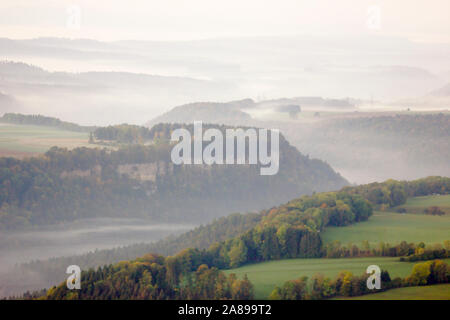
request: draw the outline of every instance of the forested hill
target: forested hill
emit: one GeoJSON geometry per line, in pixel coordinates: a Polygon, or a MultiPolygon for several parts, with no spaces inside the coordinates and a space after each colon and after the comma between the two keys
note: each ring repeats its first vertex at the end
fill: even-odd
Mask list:
{"type": "Polygon", "coordinates": [[[79,132],[90,132],[94,131],[97,127],[89,126],[82,126],[74,123],[63,121],[57,118],[40,115],[28,115],[16,113],[6,113],[0,118],[0,122],[5,123],[24,125],[28,125],[45,126],[53,127],[64,130],[79,132]]]}
{"type": "Polygon", "coordinates": [[[133,260],[150,252],[168,256],[183,252],[182,256],[196,259],[207,252],[216,258],[215,262],[205,260],[208,265],[224,268],[252,262],[292,257],[315,257],[328,256],[334,253],[335,248],[323,246],[319,231],[329,226],[342,226],[365,220],[371,215],[373,209],[381,209],[403,204],[407,198],[438,193],[443,194],[450,194],[450,178],[431,177],[413,181],[397,181],[391,180],[384,182],[345,188],[338,192],[322,193],[295,199],[283,205],[251,214],[235,214],[223,217],[210,224],[198,227],[179,236],[148,244],[138,244],[125,247],[98,251],[76,256],[55,258],[43,261],[36,261],[19,266],[16,270],[17,274],[8,275],[8,283],[13,284],[26,276],[39,279],[41,284],[34,289],[48,287],[66,278],[65,269],[68,265],[76,264],[85,270],[125,260],[133,260]]]}
{"type": "MultiPolygon", "coordinates": [[[[150,145],[135,144],[122,146],[116,150],[81,148],[70,150],[53,147],[43,156],[21,160],[10,158],[0,158],[0,229],[9,229],[96,217],[129,217],[150,218],[154,221],[172,221],[193,223],[209,221],[216,217],[231,213],[258,210],[284,202],[301,194],[338,189],[349,183],[321,160],[310,159],[299,152],[280,135],[280,162],[278,174],[271,176],[261,176],[259,165],[174,165],[169,157],[172,147],[165,137],[179,125],[157,125],[150,133],[158,138],[150,145]]],[[[223,131],[227,127],[216,127],[223,131]]]]}
{"type": "MultiPolygon", "coordinates": [[[[450,192],[450,178],[431,177],[411,182],[402,182],[391,180],[384,183],[365,185],[360,187],[346,188],[337,192],[327,192],[298,198],[278,207],[262,211],[256,225],[237,237],[214,243],[207,250],[185,249],[173,256],[167,257],[149,255],[137,260],[108,266],[97,270],[89,270],[82,275],[81,289],[75,292],[67,289],[65,283],[51,289],[45,296],[49,299],[143,299],[155,297],[172,299],[189,297],[210,299],[233,298],[231,291],[217,289],[217,283],[223,285],[227,278],[218,269],[234,268],[249,263],[290,258],[305,258],[322,257],[328,253],[329,248],[323,246],[320,233],[329,226],[343,226],[367,220],[372,215],[373,207],[403,204],[408,196],[450,192]],[[146,274],[156,274],[156,277],[146,277],[146,274]],[[156,263],[142,263],[149,259],[156,263]],[[378,195],[370,201],[373,195],[378,195]],[[179,296],[182,293],[188,294],[179,296]]],[[[251,298],[252,286],[244,279],[242,283],[236,283],[239,292],[246,292],[240,298],[251,298]]],[[[405,251],[403,247],[391,249],[405,251]]]]}
{"type": "Polygon", "coordinates": [[[245,100],[233,101],[225,103],[203,102],[192,103],[175,107],[171,110],[144,124],[150,128],[159,123],[187,123],[199,120],[201,120],[206,123],[216,123],[227,124],[248,122],[252,118],[249,114],[245,112],[245,109],[256,105],[254,101],[250,99],[243,99],[245,100]]]}
{"type": "MultiPolygon", "coordinates": [[[[329,225],[339,226],[366,220],[373,213],[369,202],[358,195],[352,195],[342,192],[329,192],[299,198],[282,206],[262,213],[262,220],[253,228],[238,237],[214,244],[206,250],[186,249],[171,257],[148,255],[139,259],[85,272],[81,277],[81,290],[71,291],[63,284],[50,289],[45,298],[50,299],[145,299],[158,298],[163,299],[194,298],[234,298],[233,293],[223,294],[229,290],[218,290],[217,285],[223,286],[225,275],[218,270],[242,265],[246,263],[264,261],[283,258],[320,257],[322,245],[319,232],[329,225]],[[204,293],[197,297],[197,293],[204,293]]],[[[244,278],[243,282],[233,285],[240,288],[239,292],[246,292],[240,298],[252,298],[252,286],[244,278]]]]}

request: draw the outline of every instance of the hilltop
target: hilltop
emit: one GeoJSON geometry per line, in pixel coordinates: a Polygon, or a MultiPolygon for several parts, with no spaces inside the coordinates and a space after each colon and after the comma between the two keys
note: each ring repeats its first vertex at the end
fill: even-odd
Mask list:
{"type": "MultiPolygon", "coordinates": [[[[43,155],[21,160],[10,158],[0,158],[0,164],[3,169],[0,173],[1,188],[0,209],[0,228],[10,229],[96,217],[139,217],[161,222],[185,221],[201,223],[232,212],[257,210],[284,202],[298,195],[337,189],[349,183],[324,162],[305,156],[289,144],[284,137],[280,135],[280,162],[278,175],[270,176],[259,176],[259,165],[174,165],[171,161],[170,154],[172,147],[169,142],[170,132],[181,125],[167,125],[161,124],[148,131],[142,131],[155,139],[149,144],[123,143],[116,150],[84,147],[70,150],[63,148],[53,147],[43,155]]],[[[114,130],[130,132],[139,127],[117,126],[114,130]]],[[[224,131],[226,127],[210,125],[224,131]]]]}

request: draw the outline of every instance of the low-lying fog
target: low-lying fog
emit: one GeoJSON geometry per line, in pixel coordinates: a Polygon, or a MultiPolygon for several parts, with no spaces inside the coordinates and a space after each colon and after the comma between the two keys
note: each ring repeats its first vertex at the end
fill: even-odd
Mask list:
{"type": "Polygon", "coordinates": [[[62,225],[45,227],[31,231],[15,232],[0,232],[0,271],[4,271],[18,264],[35,260],[44,260],[52,257],[67,256],[84,253],[98,249],[104,249],[144,242],[150,242],[158,240],[171,234],[180,233],[192,228],[192,225],[182,224],[153,224],[147,221],[127,219],[89,219],[62,225]]]}

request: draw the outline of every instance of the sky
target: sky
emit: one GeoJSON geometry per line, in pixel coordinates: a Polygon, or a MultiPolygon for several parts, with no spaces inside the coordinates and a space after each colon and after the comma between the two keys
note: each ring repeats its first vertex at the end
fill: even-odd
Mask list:
{"type": "Polygon", "coordinates": [[[15,39],[46,37],[87,38],[105,41],[124,40],[193,40],[209,38],[255,36],[314,35],[360,35],[376,33],[381,35],[405,37],[415,41],[438,42],[450,42],[450,20],[448,16],[450,9],[450,1],[446,0],[263,0],[168,0],[161,1],[115,0],[2,0],[0,4],[0,36],[15,39]]]}

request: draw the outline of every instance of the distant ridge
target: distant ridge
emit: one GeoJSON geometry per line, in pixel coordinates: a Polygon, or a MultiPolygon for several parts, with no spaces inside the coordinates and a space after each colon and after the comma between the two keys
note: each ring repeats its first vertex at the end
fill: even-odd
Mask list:
{"type": "Polygon", "coordinates": [[[93,126],[81,126],[77,124],[69,122],[63,121],[57,118],[40,115],[28,115],[17,113],[5,113],[0,119],[0,123],[4,123],[25,125],[29,125],[46,126],[53,127],[65,130],[79,132],[90,132],[94,131],[97,127],[93,126]]]}
{"type": "Polygon", "coordinates": [[[244,99],[224,103],[214,102],[200,102],[187,104],[175,107],[169,111],[151,120],[144,125],[151,127],[158,123],[191,123],[194,121],[202,121],[206,123],[219,123],[221,124],[236,123],[236,121],[246,121],[251,120],[251,116],[247,112],[240,110],[246,108],[256,106],[255,102],[251,99],[244,99]]]}
{"type": "Polygon", "coordinates": [[[286,113],[285,109],[291,107],[296,106],[299,112],[303,107],[310,108],[324,108],[332,110],[354,110],[355,106],[356,100],[346,99],[330,99],[319,97],[296,97],[292,98],[286,98],[267,100],[256,102],[251,99],[245,99],[226,102],[199,102],[186,104],[175,107],[161,115],[145,123],[146,126],[150,127],[158,123],[191,123],[194,121],[201,121],[211,123],[234,125],[259,125],[258,120],[253,118],[250,114],[250,110],[258,110],[265,111],[269,110],[280,113],[286,113]]]}
{"type": "Polygon", "coordinates": [[[444,97],[450,97],[450,83],[448,83],[448,84],[438,89],[433,91],[428,94],[429,96],[444,97]]]}

